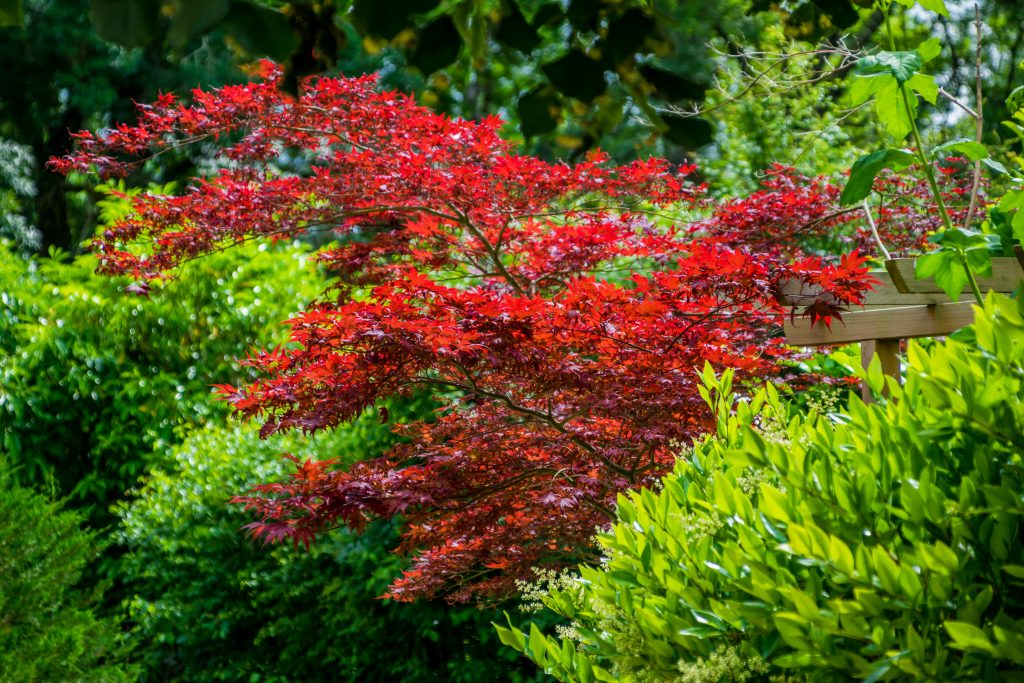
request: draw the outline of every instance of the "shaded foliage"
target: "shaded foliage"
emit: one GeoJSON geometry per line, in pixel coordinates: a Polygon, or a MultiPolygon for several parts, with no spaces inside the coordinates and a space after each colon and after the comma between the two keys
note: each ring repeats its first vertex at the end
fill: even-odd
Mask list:
{"type": "Polygon", "coordinates": [[[102,545],[95,533],[81,530],[82,514],[62,509],[60,504],[12,482],[8,464],[0,460],[0,671],[4,680],[13,683],[28,683],[34,681],[73,681],[104,683],[134,680],[134,669],[117,662],[122,651],[117,624],[113,619],[98,616],[96,607],[103,591],[98,586],[82,586],[79,582],[99,553],[102,545]]]}
{"type": "MultiPolygon", "coordinates": [[[[145,479],[135,498],[117,506],[122,525],[115,537],[127,552],[117,565],[127,593],[128,640],[134,647],[134,661],[143,668],[143,681],[385,681],[522,682],[539,680],[539,673],[501,648],[490,624],[497,617],[494,611],[427,602],[410,605],[376,599],[405,561],[392,552],[397,543],[397,524],[374,524],[362,537],[342,530],[305,552],[288,547],[264,548],[237,533],[246,515],[225,501],[234,493],[255,482],[282,476],[286,467],[280,451],[326,453],[351,461],[380,451],[397,438],[376,409],[342,430],[312,440],[290,435],[261,440],[253,430],[242,427],[200,430],[161,457],[164,464],[145,479]]],[[[422,400],[389,405],[389,419],[399,422],[429,412],[430,403],[422,400]]]]}

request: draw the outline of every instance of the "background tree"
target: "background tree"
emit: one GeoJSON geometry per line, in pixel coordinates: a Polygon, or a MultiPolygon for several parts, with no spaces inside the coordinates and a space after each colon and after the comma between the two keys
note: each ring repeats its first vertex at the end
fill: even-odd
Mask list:
{"type": "MultiPolygon", "coordinates": [[[[393,552],[398,542],[398,521],[373,526],[361,537],[345,530],[325,538],[308,552],[296,552],[290,547],[265,548],[237,533],[248,517],[239,507],[224,504],[233,494],[257,482],[285,476],[289,464],[279,456],[282,451],[303,452],[314,447],[352,462],[363,459],[398,441],[389,424],[380,422],[380,411],[370,411],[350,426],[310,441],[296,433],[260,440],[256,429],[245,426],[211,427],[193,432],[184,442],[163,451],[131,501],[117,505],[121,524],[114,538],[126,553],[116,566],[125,596],[127,639],[143,681],[231,681],[255,679],[274,682],[363,681],[430,681],[463,683],[540,681],[543,676],[533,665],[501,647],[491,624],[500,617],[500,612],[435,602],[408,604],[376,599],[407,561],[393,552]]],[[[431,403],[414,400],[387,404],[393,421],[430,413],[431,403]]]]}
{"type": "Polygon", "coordinates": [[[116,620],[97,614],[103,587],[79,583],[89,571],[103,544],[96,533],[80,530],[82,516],[31,490],[12,483],[10,464],[0,459],[0,547],[4,551],[0,564],[0,668],[6,681],[17,683],[44,680],[65,680],[115,682],[134,680],[134,668],[123,664],[123,655],[116,620]]]}

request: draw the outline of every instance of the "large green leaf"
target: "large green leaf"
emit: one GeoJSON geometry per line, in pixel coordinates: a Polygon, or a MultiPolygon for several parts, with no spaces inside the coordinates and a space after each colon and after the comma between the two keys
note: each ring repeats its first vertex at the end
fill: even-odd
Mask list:
{"type": "Polygon", "coordinates": [[[871,192],[875,178],[882,169],[887,168],[899,170],[913,163],[915,157],[913,153],[905,149],[883,149],[860,157],[851,168],[850,176],[840,198],[840,204],[844,206],[852,205],[865,199],[871,192]]]}
{"type": "Polygon", "coordinates": [[[910,80],[923,63],[923,57],[916,51],[883,51],[864,57],[857,62],[856,67],[857,72],[862,74],[889,73],[901,84],[910,80]]]}
{"type": "Polygon", "coordinates": [[[949,16],[949,12],[945,4],[944,0],[919,0],[922,7],[926,9],[947,17],[949,16]]]}
{"type": "Polygon", "coordinates": [[[418,68],[425,74],[429,74],[450,64],[457,59],[462,46],[460,35],[451,18],[443,15],[418,31],[416,46],[410,54],[409,63],[418,68]]]}
{"type": "Polygon", "coordinates": [[[574,50],[558,60],[544,65],[542,69],[556,89],[565,95],[586,102],[591,102],[606,89],[606,83],[602,66],[579,51],[574,50]]]}
{"type": "Polygon", "coordinates": [[[90,0],[90,17],[98,35],[105,40],[130,48],[143,46],[149,43],[156,35],[159,24],[159,3],[155,0],[90,0]]]}
{"type": "Polygon", "coordinates": [[[168,35],[172,43],[178,46],[182,46],[191,38],[200,35],[209,30],[226,17],[231,5],[231,0],[181,0],[171,18],[168,35]]]}
{"type": "Polygon", "coordinates": [[[23,25],[24,19],[24,12],[21,0],[0,0],[0,27],[10,27],[23,25]]]}
{"type": "Polygon", "coordinates": [[[943,155],[956,154],[960,154],[972,161],[978,161],[988,157],[989,153],[987,148],[984,144],[964,138],[959,138],[941,144],[932,149],[932,156],[937,159],[943,158],[943,155]]]}
{"type": "Polygon", "coordinates": [[[282,12],[241,0],[234,0],[224,22],[224,26],[227,31],[245,51],[254,56],[265,56],[280,61],[285,61],[292,55],[298,44],[298,40],[287,18],[282,12]]]}

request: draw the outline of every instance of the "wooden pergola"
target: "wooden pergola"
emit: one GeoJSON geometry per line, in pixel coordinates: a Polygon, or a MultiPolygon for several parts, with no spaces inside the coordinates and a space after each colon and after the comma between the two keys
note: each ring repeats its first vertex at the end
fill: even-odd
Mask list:
{"type": "MultiPolygon", "coordinates": [[[[808,318],[791,318],[786,320],[784,332],[787,343],[794,346],[825,346],[855,343],[861,343],[863,366],[867,368],[874,355],[878,354],[884,374],[900,379],[899,351],[903,340],[910,338],[945,336],[973,322],[975,299],[969,291],[964,293],[958,302],[953,302],[932,279],[915,279],[915,259],[905,258],[886,261],[886,271],[871,272],[882,283],[866,295],[863,308],[843,314],[842,321],[834,321],[830,329],[820,323],[812,327],[808,318]]],[[[1018,246],[1017,257],[998,257],[992,259],[992,275],[978,280],[981,290],[1010,293],[1017,289],[1024,277],[1024,254],[1018,246]]],[[[807,305],[817,298],[819,292],[800,283],[794,282],[784,287],[779,303],[795,306],[807,305]]]]}

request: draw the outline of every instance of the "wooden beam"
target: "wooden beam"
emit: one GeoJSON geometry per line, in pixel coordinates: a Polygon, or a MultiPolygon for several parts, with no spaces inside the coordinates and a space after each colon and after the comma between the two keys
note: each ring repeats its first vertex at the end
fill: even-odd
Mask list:
{"type": "Polygon", "coordinates": [[[873,340],[898,339],[947,335],[973,322],[973,306],[969,301],[928,306],[910,306],[850,312],[843,315],[843,321],[833,320],[831,331],[819,321],[812,329],[808,318],[786,319],[784,331],[787,343],[796,346],[815,346],[841,344],[873,340]]]}
{"type": "MultiPolygon", "coordinates": [[[[882,271],[871,271],[871,275],[880,281],[873,290],[865,293],[864,308],[870,309],[880,307],[887,308],[904,305],[925,305],[950,303],[949,297],[944,293],[925,293],[907,294],[897,288],[888,272],[882,271]]],[[[795,306],[806,306],[821,297],[821,288],[803,283],[795,279],[783,281],[781,294],[778,298],[779,304],[795,306]]],[[[973,294],[966,292],[961,296],[960,301],[974,301],[973,294]]],[[[850,310],[860,310],[858,307],[850,310]]]]}
{"type": "MultiPolygon", "coordinates": [[[[979,286],[983,293],[990,290],[1002,293],[1010,293],[1016,290],[1024,276],[1021,263],[1014,257],[992,257],[992,276],[978,279],[979,286]]],[[[901,292],[918,294],[923,293],[937,294],[943,291],[932,279],[916,280],[915,269],[916,258],[901,258],[886,261],[886,268],[895,287],[901,292]]]]}

